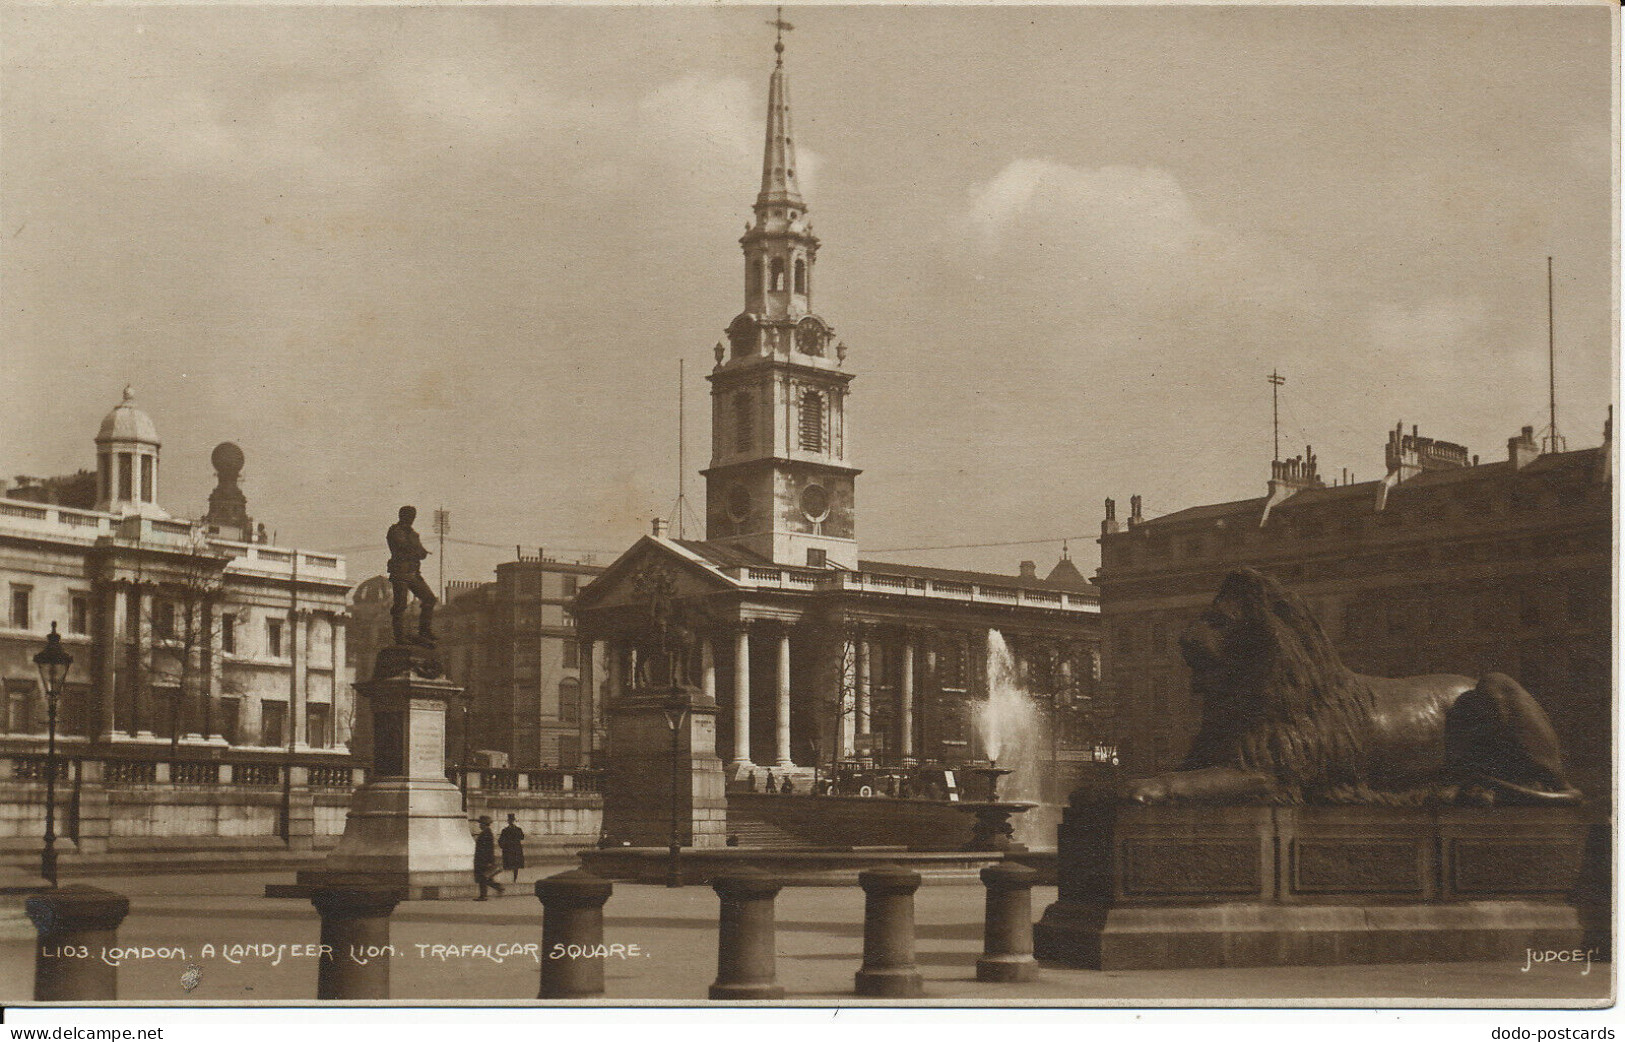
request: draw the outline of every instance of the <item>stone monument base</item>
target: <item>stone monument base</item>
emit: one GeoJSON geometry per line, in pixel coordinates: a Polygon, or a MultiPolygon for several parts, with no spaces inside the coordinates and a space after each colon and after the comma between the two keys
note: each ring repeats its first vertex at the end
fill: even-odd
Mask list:
{"type": "Polygon", "coordinates": [[[1592,959],[1606,959],[1609,920],[1608,829],[1575,807],[1442,808],[1213,806],[1148,806],[1083,799],[1067,809],[1059,832],[1058,897],[1035,926],[1035,952],[1040,959],[1105,970],[1508,960],[1523,966],[1528,951],[1590,949],[1592,959]]]}
{"type": "Polygon", "coordinates": [[[405,900],[462,898],[478,894],[473,873],[474,840],[460,792],[445,777],[445,720],[447,705],[461,701],[464,691],[440,677],[439,665],[427,649],[395,645],[380,651],[374,679],[354,685],[372,705],[374,741],[374,777],[353,792],[342,838],[320,867],[297,872],[295,884],[271,884],[266,896],[304,897],[320,886],[382,886],[400,889],[405,900]]]}

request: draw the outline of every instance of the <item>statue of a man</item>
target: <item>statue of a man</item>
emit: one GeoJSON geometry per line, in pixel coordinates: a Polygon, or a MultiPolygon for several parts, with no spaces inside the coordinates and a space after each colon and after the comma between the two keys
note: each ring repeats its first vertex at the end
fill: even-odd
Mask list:
{"type": "Polygon", "coordinates": [[[421,574],[420,563],[429,555],[413,526],[417,512],[413,506],[404,506],[399,509],[399,521],[390,527],[387,534],[387,544],[391,554],[387,567],[387,572],[393,591],[393,600],[391,610],[394,640],[397,645],[408,643],[404,630],[404,618],[410,595],[415,595],[420,604],[419,633],[410,642],[433,648],[435,639],[431,629],[432,614],[438,599],[421,574]]]}

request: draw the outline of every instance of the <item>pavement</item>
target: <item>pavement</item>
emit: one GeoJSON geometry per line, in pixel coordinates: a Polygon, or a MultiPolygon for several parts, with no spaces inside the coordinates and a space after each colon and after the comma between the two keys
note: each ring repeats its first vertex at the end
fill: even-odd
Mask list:
{"type": "MultiPolygon", "coordinates": [[[[1612,1002],[1613,965],[1546,962],[1392,964],[1361,966],[1099,972],[1043,963],[1037,981],[1015,984],[979,983],[974,976],[982,939],[983,889],[975,885],[923,886],[916,896],[916,951],[926,997],[904,1005],[1178,1006],[1431,1006],[1596,1007],[1612,1002]]],[[[188,875],[128,875],[73,879],[126,895],[133,906],[117,936],[120,1000],[170,1004],[314,1001],[319,920],[309,901],[261,897],[266,882],[286,881],[290,873],[247,872],[188,875]]],[[[403,1002],[520,1004],[535,1002],[540,968],[541,907],[532,890],[535,879],[574,866],[560,863],[524,869],[505,895],[486,901],[408,902],[398,907],[391,921],[391,996],[403,1002]]],[[[709,887],[664,888],[619,882],[605,909],[605,942],[626,947],[607,958],[605,1004],[703,1004],[716,972],[717,897],[709,887]]],[[[852,995],[853,975],[862,962],[863,893],[856,888],[787,888],[777,899],[777,975],[789,1005],[870,1004],[852,995]]],[[[27,1001],[32,948],[14,938],[0,947],[0,1002],[27,1001]]],[[[1033,890],[1034,917],[1056,897],[1053,886],[1033,890]]]]}

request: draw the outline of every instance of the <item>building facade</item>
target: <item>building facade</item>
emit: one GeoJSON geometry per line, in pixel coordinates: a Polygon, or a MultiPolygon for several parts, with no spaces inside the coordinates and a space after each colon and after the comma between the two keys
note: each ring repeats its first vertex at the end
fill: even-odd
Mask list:
{"type": "Polygon", "coordinates": [[[497,565],[493,583],[448,583],[445,609],[437,615],[440,659],[449,678],[466,689],[470,702],[466,732],[454,736],[469,748],[456,751],[462,762],[500,761],[515,768],[550,766],[569,768],[587,766],[602,746],[603,728],[600,699],[588,685],[595,671],[584,666],[572,608],[578,591],[604,570],[590,563],[559,561],[540,552],[497,565]]]}
{"type": "Polygon", "coordinates": [[[1030,563],[1014,576],[885,563],[860,558],[852,427],[852,354],[814,305],[815,267],[819,247],[798,182],[783,45],[770,77],[762,180],[742,246],[744,310],[728,324],[712,370],[712,458],[706,471],[706,539],[672,539],[661,521],[580,594],[577,614],[583,664],[601,660],[607,700],[652,689],[677,636],[684,677],[717,707],[716,748],[734,778],[810,774],[814,767],[857,759],[889,764],[986,759],[999,751],[976,721],[989,692],[990,658],[1015,660],[996,682],[1020,682],[1042,706],[1048,751],[1094,750],[1093,718],[1098,657],[1098,602],[1095,588],[1065,559],[1043,578],[1030,563]],[[678,623],[653,619],[654,600],[674,605],[678,623]]]}
{"type": "MultiPolygon", "coordinates": [[[[341,556],[255,542],[243,528],[173,517],[160,504],[160,443],[155,426],[126,389],[124,400],[107,416],[97,436],[96,501],[90,509],[61,505],[62,496],[39,495],[51,482],[29,482],[20,498],[0,497],[0,579],[7,601],[0,631],[0,739],[12,751],[45,746],[47,725],[46,702],[33,661],[54,623],[75,660],[60,707],[58,730],[69,756],[105,747],[205,756],[230,747],[343,756],[355,715],[345,652],[348,585],[341,556]]],[[[223,445],[215,454],[222,485],[234,483],[243,458],[235,446],[223,445]]]]}
{"type": "Polygon", "coordinates": [[[1541,453],[1530,427],[1509,440],[1506,459],[1482,463],[1465,448],[1397,428],[1389,432],[1382,480],[1327,486],[1313,454],[1274,463],[1265,496],[1144,518],[1136,495],[1125,524],[1108,501],[1099,544],[1104,673],[1126,766],[1137,773],[1177,768],[1200,721],[1177,640],[1184,627],[1209,604],[1226,572],[1247,564],[1270,574],[1303,597],[1351,669],[1373,675],[1504,672],[1520,681],[1542,703],[1559,733],[1574,782],[1594,797],[1606,796],[1612,783],[1612,504],[1611,419],[1600,448],[1541,453]]]}

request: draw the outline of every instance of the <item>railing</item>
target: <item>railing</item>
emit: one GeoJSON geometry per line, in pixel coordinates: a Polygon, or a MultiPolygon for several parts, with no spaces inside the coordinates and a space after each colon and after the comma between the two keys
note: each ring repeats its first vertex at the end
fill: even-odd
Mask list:
{"type": "Polygon", "coordinates": [[[157,763],[153,761],[135,760],[112,760],[105,763],[103,775],[104,785],[132,785],[155,784],[157,780],[157,763]]]}
{"type": "Polygon", "coordinates": [[[210,762],[175,762],[170,765],[170,781],[175,784],[218,784],[220,780],[220,764],[210,762]]]}
{"type": "Polygon", "coordinates": [[[352,784],[352,773],[350,767],[340,766],[315,766],[308,769],[308,783],[311,787],[341,789],[349,789],[352,784]]]}
{"type": "Polygon", "coordinates": [[[187,523],[154,519],[151,523],[152,531],[175,535],[190,535],[192,531],[191,525],[187,523]]]}
{"type": "MultiPolygon", "coordinates": [[[[35,757],[18,757],[13,764],[13,779],[21,781],[45,781],[48,773],[48,758],[43,756],[35,757]]],[[[56,771],[58,780],[66,780],[69,775],[69,761],[59,756],[56,771]]]]}
{"type": "Polygon", "coordinates": [[[58,509],[58,518],[61,522],[74,527],[89,527],[100,528],[104,519],[96,515],[83,513],[64,509],[58,509]]]}
{"type": "Polygon", "coordinates": [[[48,519],[48,511],[44,508],[26,506],[11,502],[2,502],[0,506],[0,515],[11,516],[31,520],[38,520],[43,521],[48,519]]]}
{"type": "Polygon", "coordinates": [[[233,783],[246,786],[271,786],[280,785],[282,781],[282,766],[277,764],[237,764],[233,770],[233,783]]]}

